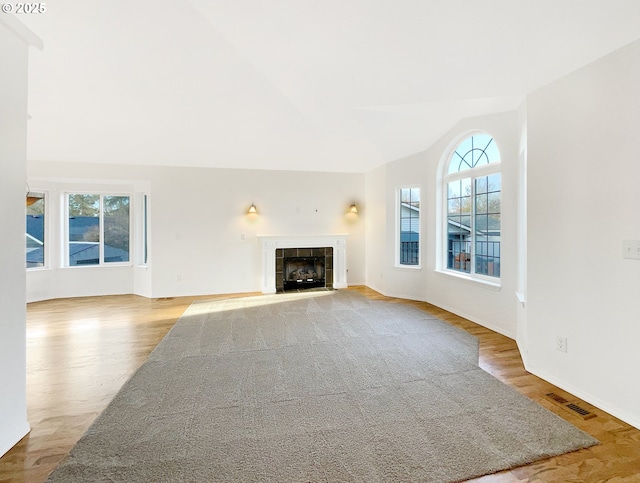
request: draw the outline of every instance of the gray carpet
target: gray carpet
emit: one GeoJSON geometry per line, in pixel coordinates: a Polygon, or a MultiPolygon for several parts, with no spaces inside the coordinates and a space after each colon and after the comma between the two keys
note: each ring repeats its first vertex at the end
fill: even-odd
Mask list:
{"type": "Polygon", "coordinates": [[[251,297],[193,304],[50,477],[50,482],[255,481],[290,482],[362,482],[459,481],[597,444],[596,440],[478,368],[478,343],[474,337],[413,307],[368,299],[348,290],[251,297]]]}

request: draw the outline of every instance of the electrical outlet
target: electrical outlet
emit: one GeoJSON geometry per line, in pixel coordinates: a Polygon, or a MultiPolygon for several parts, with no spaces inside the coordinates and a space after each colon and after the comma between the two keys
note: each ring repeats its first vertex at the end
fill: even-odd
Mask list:
{"type": "Polygon", "coordinates": [[[563,352],[567,353],[567,338],[565,337],[557,337],[557,347],[556,345],[557,350],[563,352]]]}

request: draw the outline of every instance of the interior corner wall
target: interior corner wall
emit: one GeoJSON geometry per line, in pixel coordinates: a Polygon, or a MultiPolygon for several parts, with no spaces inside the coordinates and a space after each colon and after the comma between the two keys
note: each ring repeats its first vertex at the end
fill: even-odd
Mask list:
{"type": "Polygon", "coordinates": [[[46,184],[49,179],[59,185],[78,184],[72,180],[106,180],[116,184],[133,180],[147,185],[149,213],[149,262],[147,267],[95,268],[85,267],[68,269],[61,266],[28,274],[29,294],[37,288],[49,290],[47,298],[67,297],[76,295],[101,295],[107,293],[139,293],[151,297],[257,292],[261,290],[261,251],[257,235],[301,236],[309,235],[348,234],[347,244],[348,284],[364,284],[365,262],[365,218],[367,211],[364,193],[364,174],[146,166],[31,161],[27,164],[29,177],[46,184]],[[257,207],[258,215],[246,214],[252,201],[257,207]],[[348,213],[349,206],[355,201],[359,214],[348,213]],[[100,283],[86,283],[87,275],[100,283]]]}
{"type": "Polygon", "coordinates": [[[386,164],[367,173],[365,179],[365,203],[367,208],[366,237],[366,265],[365,280],[367,286],[383,294],[387,293],[385,275],[388,265],[385,261],[389,257],[388,243],[387,239],[389,235],[387,228],[387,204],[386,195],[382,195],[387,192],[386,164]]]}
{"type": "Polygon", "coordinates": [[[639,428],[640,424],[640,385],[638,381],[640,326],[640,260],[623,259],[623,240],[640,240],[640,188],[640,164],[637,159],[640,148],[640,41],[636,41],[530,94],[527,100],[528,145],[527,322],[528,370],[639,428]],[[556,350],[557,337],[567,338],[567,352],[556,350]]]}
{"type": "Polygon", "coordinates": [[[516,333],[516,308],[517,258],[516,254],[517,232],[517,166],[519,147],[517,112],[507,112],[462,120],[428,150],[390,163],[367,174],[367,198],[369,207],[376,206],[375,212],[367,216],[367,285],[386,295],[429,302],[513,338],[516,333]],[[437,241],[441,192],[437,189],[440,163],[453,142],[475,130],[482,130],[493,136],[501,151],[502,177],[502,262],[501,285],[500,290],[443,273],[438,268],[437,258],[438,254],[437,241]],[[420,269],[395,266],[397,218],[396,207],[396,192],[402,186],[418,186],[421,190],[421,229],[420,246],[422,260],[420,269]]]}
{"type": "Polygon", "coordinates": [[[25,303],[24,226],[26,163],[27,89],[28,45],[11,31],[4,23],[0,21],[0,60],[3,72],[0,78],[0,183],[0,246],[0,274],[0,389],[0,457],[4,454],[28,432],[26,397],[26,318],[25,303]]]}
{"type": "Polygon", "coordinates": [[[527,336],[528,332],[526,304],[527,294],[527,153],[527,104],[525,99],[518,110],[519,152],[517,167],[517,272],[516,294],[518,301],[516,305],[516,341],[525,366],[528,360],[528,351],[527,336]]]}

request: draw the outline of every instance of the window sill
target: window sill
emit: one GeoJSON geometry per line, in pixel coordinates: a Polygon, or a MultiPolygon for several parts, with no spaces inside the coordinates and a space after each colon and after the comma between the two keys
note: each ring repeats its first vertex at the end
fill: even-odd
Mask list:
{"type": "Polygon", "coordinates": [[[466,283],[476,286],[495,291],[501,291],[501,282],[499,281],[495,282],[490,280],[483,279],[461,274],[450,270],[437,270],[434,272],[443,277],[452,278],[460,281],[466,283]]]}
{"type": "Polygon", "coordinates": [[[81,270],[93,268],[96,269],[121,268],[129,268],[133,267],[133,264],[129,262],[114,262],[106,264],[95,264],[77,265],[60,267],[64,269],[81,270]]]}
{"type": "Polygon", "coordinates": [[[404,270],[412,270],[410,271],[420,270],[422,269],[421,265],[408,265],[396,264],[395,263],[394,268],[404,270]]]}

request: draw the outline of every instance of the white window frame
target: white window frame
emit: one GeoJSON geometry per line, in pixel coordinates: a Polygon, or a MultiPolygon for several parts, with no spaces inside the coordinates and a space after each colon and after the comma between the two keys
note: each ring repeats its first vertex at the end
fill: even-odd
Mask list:
{"type": "Polygon", "coordinates": [[[133,260],[135,252],[135,238],[133,228],[133,224],[135,204],[133,193],[127,192],[119,192],[92,190],[70,190],[64,192],[63,202],[64,204],[63,211],[64,215],[63,252],[64,268],[75,269],[101,268],[104,267],[120,267],[133,266],[133,260]],[[69,226],[69,195],[95,195],[99,196],[99,208],[100,212],[99,221],[100,238],[99,245],[99,259],[97,264],[75,265],[70,265],[69,256],[69,237],[70,233],[69,226]],[[129,260],[122,262],[104,262],[104,205],[103,198],[110,196],[129,197],[129,260]]]}
{"type": "MultiPolygon", "coordinates": [[[[52,239],[50,229],[51,224],[50,201],[50,195],[48,190],[32,189],[31,192],[41,194],[43,195],[44,203],[44,222],[43,229],[44,243],[43,254],[44,258],[42,267],[26,267],[26,271],[38,271],[50,269],[50,262],[51,258],[50,254],[51,248],[51,243],[52,239]]],[[[25,234],[26,232],[26,226],[25,228],[25,234]]]]}
{"type": "Polygon", "coordinates": [[[422,262],[423,256],[422,252],[423,230],[422,202],[423,191],[420,185],[403,185],[397,187],[395,191],[395,202],[394,209],[396,218],[395,231],[395,261],[394,266],[397,268],[413,270],[417,270],[422,268],[422,262]],[[418,224],[419,228],[418,253],[418,264],[402,264],[400,258],[402,224],[401,211],[401,192],[405,189],[418,189],[420,193],[420,207],[418,224]]]}
{"type": "MultiPolygon", "coordinates": [[[[132,233],[130,248],[135,245],[135,265],[139,267],[148,267],[150,258],[149,235],[149,221],[150,217],[149,208],[149,194],[145,192],[136,192],[134,197],[135,211],[134,221],[135,233],[132,233]]],[[[131,215],[134,210],[130,210],[131,215]]]]}
{"type": "MultiPolygon", "coordinates": [[[[449,166],[454,153],[463,142],[470,137],[482,134],[491,136],[499,152],[501,151],[494,137],[490,134],[483,131],[473,131],[459,137],[455,141],[444,154],[441,166],[441,175],[438,182],[441,196],[441,205],[439,211],[441,234],[439,252],[440,263],[437,272],[472,282],[476,282],[487,286],[501,288],[502,269],[498,277],[490,276],[475,272],[475,237],[471,237],[470,250],[471,268],[469,273],[448,268],[448,186],[450,182],[457,181],[467,178],[471,179],[472,193],[470,198],[474,201],[475,189],[475,179],[494,174],[500,174],[501,186],[500,192],[502,200],[503,186],[502,160],[449,174],[449,166]]],[[[472,208],[471,216],[472,222],[471,233],[473,233],[475,222],[475,214],[472,208]]],[[[501,210],[501,254],[502,252],[502,208],[501,210]]]]}

